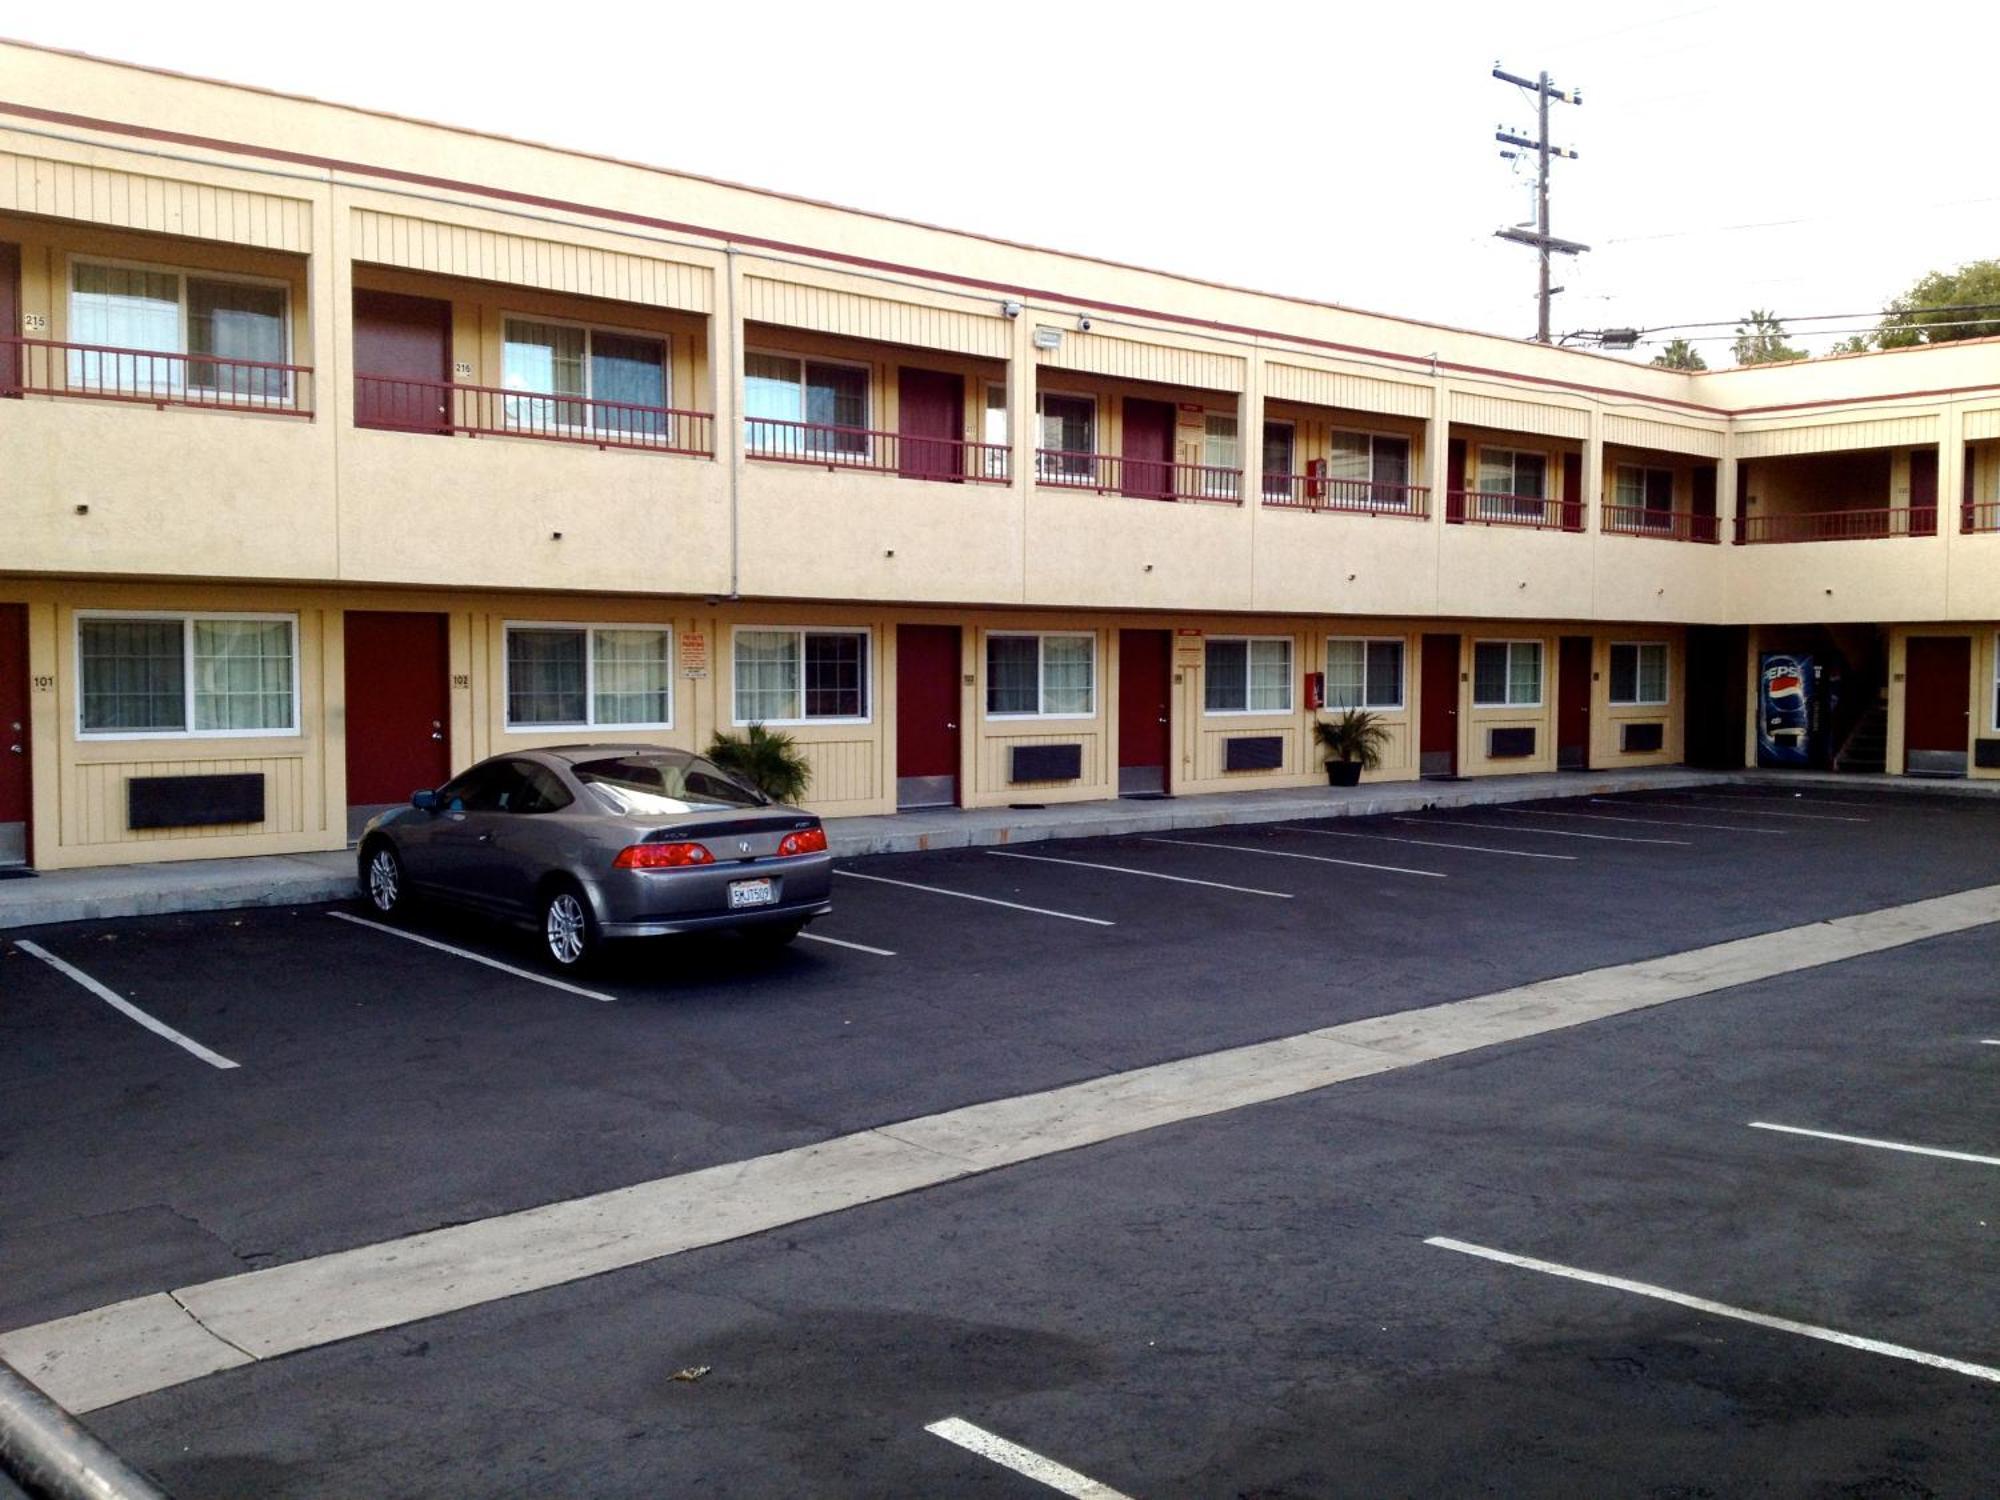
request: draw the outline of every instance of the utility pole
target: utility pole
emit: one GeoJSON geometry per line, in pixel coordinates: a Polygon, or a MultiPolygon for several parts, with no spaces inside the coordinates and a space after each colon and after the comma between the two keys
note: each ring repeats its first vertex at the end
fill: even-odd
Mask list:
{"type": "MultiPolygon", "coordinates": [[[[1531,80],[1508,73],[1496,64],[1492,70],[1493,78],[1536,92],[1538,111],[1537,139],[1530,140],[1503,127],[1496,130],[1496,141],[1536,153],[1538,167],[1536,185],[1537,206],[1534,232],[1515,226],[1495,231],[1497,237],[1531,246],[1538,251],[1538,343],[1551,342],[1551,297],[1564,289],[1550,285],[1551,255],[1555,253],[1574,255],[1590,248],[1586,245],[1553,237],[1550,232],[1550,166],[1553,158],[1577,159],[1578,152],[1552,145],[1549,138],[1549,107],[1551,99],[1581,106],[1581,90],[1566,93],[1553,87],[1546,70],[1531,80]]],[[[1507,149],[1499,154],[1505,159],[1518,160],[1519,152],[1507,149]]]]}

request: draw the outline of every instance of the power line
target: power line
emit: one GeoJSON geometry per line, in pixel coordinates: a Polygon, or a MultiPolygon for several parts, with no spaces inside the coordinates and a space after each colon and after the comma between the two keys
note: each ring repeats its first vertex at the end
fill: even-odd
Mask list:
{"type": "Polygon", "coordinates": [[[1552,158],[1577,159],[1576,151],[1553,146],[1549,139],[1549,104],[1552,99],[1580,106],[1582,99],[1580,90],[1567,93],[1553,87],[1545,69],[1532,81],[1505,71],[1496,63],[1491,72],[1494,78],[1532,92],[1536,95],[1539,125],[1537,139],[1531,140],[1503,126],[1496,129],[1495,140],[1521,150],[1503,150],[1500,155],[1509,161],[1519,161],[1521,152],[1533,151],[1538,165],[1536,184],[1536,227],[1532,232],[1519,225],[1495,230],[1496,237],[1530,246],[1538,251],[1538,343],[1550,344],[1550,309],[1552,296],[1562,288],[1550,286],[1550,254],[1578,255],[1590,247],[1579,243],[1555,238],[1550,231],[1550,169],[1552,158]]]}

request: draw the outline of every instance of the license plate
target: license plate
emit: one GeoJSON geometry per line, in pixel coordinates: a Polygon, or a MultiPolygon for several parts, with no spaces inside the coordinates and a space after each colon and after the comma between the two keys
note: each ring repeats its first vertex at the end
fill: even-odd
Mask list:
{"type": "Polygon", "coordinates": [[[731,910],[770,905],[776,903],[777,893],[773,880],[769,878],[759,878],[731,882],[728,887],[728,904],[731,910]]]}

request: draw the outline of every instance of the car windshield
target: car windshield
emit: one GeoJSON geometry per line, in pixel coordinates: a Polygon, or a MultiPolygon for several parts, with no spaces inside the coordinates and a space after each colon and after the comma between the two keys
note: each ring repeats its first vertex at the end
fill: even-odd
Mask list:
{"type": "Polygon", "coordinates": [[[737,782],[710,761],[687,754],[635,752],[576,764],[573,769],[577,778],[614,812],[627,815],[657,816],[769,805],[766,798],[737,782]]]}

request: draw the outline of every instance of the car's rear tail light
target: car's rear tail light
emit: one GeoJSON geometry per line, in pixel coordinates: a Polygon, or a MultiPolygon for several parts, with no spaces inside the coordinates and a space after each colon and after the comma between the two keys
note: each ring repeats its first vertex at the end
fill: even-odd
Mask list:
{"type": "Polygon", "coordinates": [[[616,856],[613,867],[621,869],[655,869],[714,864],[714,855],[701,843],[683,842],[637,844],[626,848],[616,856]]]}
{"type": "Polygon", "coordinates": [[[781,842],[778,850],[779,856],[793,856],[826,851],[828,844],[823,828],[817,827],[787,834],[781,842]]]}

